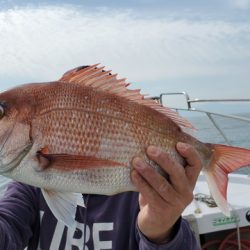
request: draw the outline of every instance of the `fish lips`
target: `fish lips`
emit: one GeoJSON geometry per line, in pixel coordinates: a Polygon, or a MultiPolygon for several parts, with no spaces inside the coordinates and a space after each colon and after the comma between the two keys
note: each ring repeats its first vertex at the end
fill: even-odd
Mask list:
{"type": "Polygon", "coordinates": [[[19,154],[15,159],[10,162],[6,164],[2,164],[0,161],[0,174],[3,174],[9,172],[19,165],[24,158],[30,151],[31,147],[32,149],[33,143],[31,143],[26,146],[25,147],[19,154]]]}

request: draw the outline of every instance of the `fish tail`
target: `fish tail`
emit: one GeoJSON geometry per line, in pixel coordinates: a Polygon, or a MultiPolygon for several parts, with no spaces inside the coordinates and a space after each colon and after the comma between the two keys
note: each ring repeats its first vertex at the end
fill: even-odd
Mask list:
{"type": "Polygon", "coordinates": [[[221,210],[225,215],[230,216],[230,208],[227,201],[228,174],[242,167],[250,165],[250,150],[248,149],[217,144],[211,144],[213,152],[212,158],[207,166],[203,170],[203,171],[208,183],[210,191],[215,201],[221,210]]]}

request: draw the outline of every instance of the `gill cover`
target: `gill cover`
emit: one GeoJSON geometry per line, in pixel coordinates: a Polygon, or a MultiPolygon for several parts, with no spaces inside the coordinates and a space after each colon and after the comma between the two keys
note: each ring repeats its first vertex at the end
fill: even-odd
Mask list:
{"type": "Polygon", "coordinates": [[[0,161],[0,174],[5,174],[3,173],[9,172],[19,165],[23,159],[29,152],[32,146],[32,142],[31,144],[29,144],[22,150],[18,156],[8,163],[4,164],[3,164],[1,159],[0,161]]]}

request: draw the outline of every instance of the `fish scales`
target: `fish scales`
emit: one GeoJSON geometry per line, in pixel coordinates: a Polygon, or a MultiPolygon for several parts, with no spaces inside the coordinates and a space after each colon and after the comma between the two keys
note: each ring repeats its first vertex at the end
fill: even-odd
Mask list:
{"type": "MultiPolygon", "coordinates": [[[[42,131],[44,144],[50,145],[49,151],[56,154],[60,153],[93,156],[103,159],[111,159],[128,166],[131,159],[134,155],[144,152],[146,145],[153,144],[158,144],[167,149],[170,140],[168,138],[178,129],[172,129],[172,126],[166,126],[166,118],[162,122],[162,126],[159,126],[158,112],[154,114],[148,107],[142,107],[135,103],[129,103],[117,98],[110,94],[103,96],[103,94],[87,87],[77,86],[61,83],[59,89],[56,83],[51,85],[51,90],[44,91],[35,97],[39,99],[36,104],[40,114],[36,122],[42,131]],[[39,107],[40,103],[47,106],[39,107]]],[[[172,138],[172,143],[176,143],[176,139],[172,138]]]]}

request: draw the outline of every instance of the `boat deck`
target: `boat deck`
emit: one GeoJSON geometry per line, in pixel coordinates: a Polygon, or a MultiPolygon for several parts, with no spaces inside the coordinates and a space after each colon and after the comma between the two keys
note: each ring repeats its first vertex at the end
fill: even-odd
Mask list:
{"type": "MultiPolygon", "coordinates": [[[[196,226],[198,230],[199,234],[214,232],[223,230],[235,228],[238,226],[242,227],[246,226],[250,226],[250,209],[249,205],[250,199],[250,177],[246,175],[236,174],[229,174],[228,197],[228,201],[232,209],[230,218],[222,214],[222,213],[218,207],[209,207],[209,205],[206,201],[195,200],[187,207],[183,213],[183,216],[191,222],[196,221],[196,226]]],[[[207,183],[205,179],[204,175],[200,175],[193,194],[201,197],[206,195],[208,196],[210,195],[207,183]]]]}

